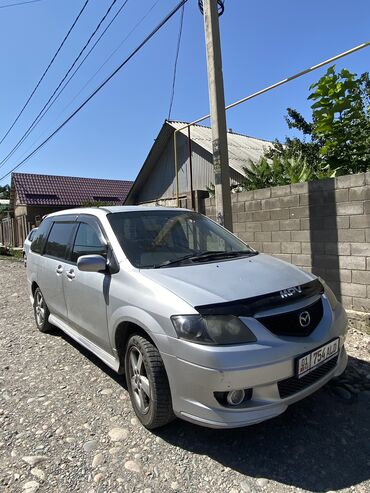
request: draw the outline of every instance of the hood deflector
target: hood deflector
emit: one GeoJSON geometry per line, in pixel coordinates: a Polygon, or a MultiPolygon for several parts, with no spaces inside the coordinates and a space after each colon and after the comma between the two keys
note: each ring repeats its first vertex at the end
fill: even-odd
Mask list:
{"type": "Polygon", "coordinates": [[[324,287],[318,279],[316,279],[300,286],[300,291],[296,290],[291,294],[285,297],[283,297],[281,293],[287,290],[278,291],[254,297],[228,302],[196,306],[195,309],[202,315],[223,315],[246,316],[254,316],[256,312],[262,311],[281,306],[285,306],[288,302],[300,300],[324,293],[324,287]]]}

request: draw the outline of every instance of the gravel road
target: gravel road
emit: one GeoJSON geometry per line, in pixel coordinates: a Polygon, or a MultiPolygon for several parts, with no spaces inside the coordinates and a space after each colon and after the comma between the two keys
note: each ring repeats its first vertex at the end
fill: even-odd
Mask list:
{"type": "Polygon", "coordinates": [[[132,410],[124,381],[61,332],[45,335],[38,332],[34,325],[32,311],[26,291],[25,270],[20,262],[0,260],[0,334],[0,492],[112,493],[125,491],[143,493],[189,492],[236,493],[304,491],[322,492],[335,491],[370,493],[370,336],[350,329],[347,346],[351,356],[348,370],[341,378],[305,400],[290,407],[285,414],[262,424],[242,429],[223,431],[205,429],[178,420],[166,428],[150,432],[140,426],[132,410]]]}

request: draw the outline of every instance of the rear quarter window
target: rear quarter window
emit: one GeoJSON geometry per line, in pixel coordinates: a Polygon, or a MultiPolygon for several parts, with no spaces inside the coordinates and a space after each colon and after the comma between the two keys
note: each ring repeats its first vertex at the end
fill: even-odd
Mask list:
{"type": "Polygon", "coordinates": [[[41,224],[38,228],[34,235],[32,240],[31,247],[30,247],[32,252],[41,254],[43,250],[46,240],[48,232],[50,228],[51,223],[51,219],[46,218],[41,224]]]}

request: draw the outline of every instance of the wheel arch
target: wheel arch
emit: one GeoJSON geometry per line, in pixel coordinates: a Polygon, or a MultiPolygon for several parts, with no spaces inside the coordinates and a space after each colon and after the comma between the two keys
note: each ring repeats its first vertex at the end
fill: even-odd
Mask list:
{"type": "Polygon", "coordinates": [[[117,353],[119,360],[119,373],[122,374],[124,373],[124,358],[128,341],[130,337],[134,334],[140,335],[148,340],[158,349],[156,342],[153,339],[146,329],[134,322],[130,321],[124,321],[119,323],[115,331],[114,340],[117,353]]]}

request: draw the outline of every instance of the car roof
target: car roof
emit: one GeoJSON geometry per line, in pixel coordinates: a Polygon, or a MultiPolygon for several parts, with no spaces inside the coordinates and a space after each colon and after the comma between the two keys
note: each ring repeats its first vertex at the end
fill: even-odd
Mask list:
{"type": "Polygon", "coordinates": [[[189,209],[172,207],[150,206],[101,206],[97,207],[89,207],[69,209],[64,210],[55,212],[47,215],[47,217],[54,217],[69,214],[85,214],[94,215],[98,217],[104,216],[110,213],[135,212],[154,211],[167,211],[171,210],[178,211],[189,211],[189,209]]]}

